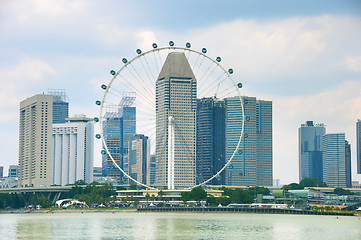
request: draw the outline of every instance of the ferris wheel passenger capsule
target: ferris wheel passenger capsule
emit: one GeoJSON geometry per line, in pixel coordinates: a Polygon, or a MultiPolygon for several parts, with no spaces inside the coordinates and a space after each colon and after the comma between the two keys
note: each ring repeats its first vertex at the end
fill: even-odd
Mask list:
{"type": "Polygon", "coordinates": [[[105,150],[101,150],[101,154],[104,155],[106,154],[106,151],[105,150]]]}
{"type": "Polygon", "coordinates": [[[122,61],[124,64],[127,63],[127,59],[125,58],[123,58],[122,61]]]}
{"type": "Polygon", "coordinates": [[[239,83],[237,84],[238,88],[242,88],[243,84],[242,86],[242,83],[239,83]]]}
{"type": "Polygon", "coordinates": [[[100,140],[101,136],[100,134],[96,134],[95,136],[98,140],[99,138],[100,140]]]}
{"type": "Polygon", "coordinates": [[[99,118],[97,117],[95,117],[93,118],[94,122],[99,122],[99,118]]]}
{"type": "Polygon", "coordinates": [[[136,52],[137,54],[141,54],[143,52],[139,49],[137,49],[136,52]]]}
{"type": "Polygon", "coordinates": [[[230,75],[231,74],[233,73],[233,69],[230,68],[228,71],[230,75]]]}
{"type": "Polygon", "coordinates": [[[155,43],[153,43],[152,46],[153,48],[157,48],[157,44],[155,43]]]}
{"type": "Polygon", "coordinates": [[[246,133],[244,133],[244,137],[247,138],[248,138],[248,134],[246,133]]]}
{"type": "Polygon", "coordinates": [[[174,46],[174,42],[173,41],[169,41],[169,46],[174,46]]]}
{"type": "Polygon", "coordinates": [[[111,75],[115,75],[117,73],[113,70],[111,70],[110,73],[111,75]]]}
{"type": "Polygon", "coordinates": [[[221,57],[217,57],[216,60],[217,62],[221,62],[221,57]]]}
{"type": "Polygon", "coordinates": [[[250,121],[250,116],[246,116],[246,121],[250,121]]]}
{"type": "Polygon", "coordinates": [[[95,105],[101,105],[101,103],[98,99],[95,103],[97,104],[95,105]]]}
{"type": "Polygon", "coordinates": [[[105,90],[107,87],[104,83],[103,85],[102,83],[101,88],[105,90]]]}
{"type": "Polygon", "coordinates": [[[187,49],[188,48],[192,47],[191,46],[191,45],[188,41],[186,44],[187,49]]]}
{"type": "Polygon", "coordinates": [[[206,48],[202,48],[202,53],[204,53],[204,55],[207,51],[207,49],[206,48]]]}

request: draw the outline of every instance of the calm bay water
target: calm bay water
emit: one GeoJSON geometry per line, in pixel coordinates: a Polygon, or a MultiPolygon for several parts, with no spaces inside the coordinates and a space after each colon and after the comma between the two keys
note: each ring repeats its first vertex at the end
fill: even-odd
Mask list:
{"type": "Polygon", "coordinates": [[[115,214],[107,213],[69,213],[39,214],[0,214],[0,239],[227,239],[231,240],[236,239],[354,239],[361,239],[361,221],[359,217],[347,217],[321,216],[286,215],[272,215],[236,213],[151,213],[119,212],[115,214]]]}

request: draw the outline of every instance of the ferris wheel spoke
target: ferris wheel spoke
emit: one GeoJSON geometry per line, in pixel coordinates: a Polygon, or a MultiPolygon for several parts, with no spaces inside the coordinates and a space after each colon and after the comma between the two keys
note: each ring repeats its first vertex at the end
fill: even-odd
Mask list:
{"type": "Polygon", "coordinates": [[[203,72],[203,74],[199,80],[199,82],[197,78],[197,80],[200,84],[199,89],[203,89],[201,88],[203,87],[205,83],[207,83],[208,76],[213,73],[216,68],[217,65],[211,63],[211,64],[207,69],[207,70],[203,72]],[[212,71],[209,71],[209,70],[213,65],[212,71]],[[204,77],[207,76],[206,78],[204,77]],[[210,72],[212,73],[209,73],[210,72]],[[207,74],[209,75],[206,75],[207,74]]]}
{"type": "Polygon", "coordinates": [[[144,95],[141,90],[140,92],[139,89],[136,87],[130,82],[121,75],[119,76],[125,81],[123,82],[129,84],[130,87],[129,87],[132,91],[136,92],[137,96],[139,96],[145,101],[151,105],[153,106],[154,104],[153,102],[149,100],[149,96],[144,95]]]}
{"type": "MultiPolygon", "coordinates": [[[[148,82],[152,83],[151,84],[151,88],[154,89],[155,89],[155,76],[154,78],[153,74],[151,70],[150,73],[152,76],[153,77],[150,77],[148,71],[144,65],[142,60],[141,58],[139,59],[141,63],[143,68],[146,73],[149,80],[148,82]]],[[[146,60],[146,63],[148,67],[149,70],[150,68],[148,64],[146,60]]]]}
{"type": "MultiPolygon", "coordinates": [[[[153,93],[147,89],[145,88],[145,84],[146,84],[144,80],[140,75],[137,70],[136,70],[132,64],[127,65],[130,66],[131,66],[134,71],[141,80],[142,84],[141,85],[144,90],[150,95],[155,98],[154,93],[153,93]]],[[[136,77],[133,73],[131,74],[135,77],[136,77]]],[[[128,70],[131,72],[129,68],[128,70]]]]}
{"type": "MultiPolygon", "coordinates": [[[[205,94],[207,94],[211,93],[212,89],[213,91],[215,87],[219,87],[216,85],[220,85],[224,80],[223,79],[220,83],[219,80],[219,79],[225,75],[227,76],[227,74],[223,73],[220,74],[220,75],[209,84],[207,84],[208,87],[204,89],[201,89],[200,92],[200,96],[208,96],[205,94]]],[[[217,89],[216,90],[217,92],[217,89]]]]}

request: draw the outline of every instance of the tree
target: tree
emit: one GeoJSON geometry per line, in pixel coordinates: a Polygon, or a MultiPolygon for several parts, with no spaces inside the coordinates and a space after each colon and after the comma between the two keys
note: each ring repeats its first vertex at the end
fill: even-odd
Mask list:
{"type": "Polygon", "coordinates": [[[44,208],[48,208],[53,205],[51,201],[47,198],[43,196],[39,196],[35,202],[36,205],[40,205],[44,208]]]}
{"type": "Polygon", "coordinates": [[[340,187],[336,188],[335,188],[333,192],[338,195],[355,195],[355,193],[354,193],[349,190],[344,189],[340,187]]]}
{"type": "Polygon", "coordinates": [[[327,187],[327,185],[323,182],[320,180],[316,178],[305,178],[300,182],[299,186],[304,188],[305,187],[327,187]]]}
{"type": "Polygon", "coordinates": [[[191,193],[189,192],[182,192],[181,195],[181,199],[184,203],[191,200],[192,198],[191,193]]]}
{"type": "Polygon", "coordinates": [[[266,195],[270,195],[270,190],[268,188],[262,187],[252,187],[248,189],[248,193],[252,196],[256,196],[258,194],[266,195]]]}
{"type": "Polygon", "coordinates": [[[148,192],[145,196],[145,198],[147,202],[147,204],[150,198],[150,196],[148,192]]]}
{"type": "Polygon", "coordinates": [[[200,187],[196,187],[192,189],[190,193],[191,195],[192,200],[194,200],[198,202],[202,200],[206,199],[207,195],[206,191],[201,187],[199,186],[200,187]]]}
{"type": "Polygon", "coordinates": [[[137,185],[136,184],[132,184],[129,186],[129,190],[136,190],[137,189],[137,185]]]}
{"type": "Polygon", "coordinates": [[[253,198],[248,192],[248,191],[240,189],[237,189],[232,192],[231,199],[232,203],[253,203],[253,198]]]}

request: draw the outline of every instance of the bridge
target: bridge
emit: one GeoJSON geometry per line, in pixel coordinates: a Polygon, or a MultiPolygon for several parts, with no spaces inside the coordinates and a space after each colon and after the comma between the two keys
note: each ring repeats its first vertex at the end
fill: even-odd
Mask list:
{"type": "Polygon", "coordinates": [[[69,192],[70,190],[73,186],[51,186],[47,187],[32,187],[12,188],[2,188],[0,189],[0,193],[18,194],[23,193],[31,193],[35,194],[36,193],[40,193],[47,197],[49,199],[54,203],[59,199],[62,193],[69,192]]]}

